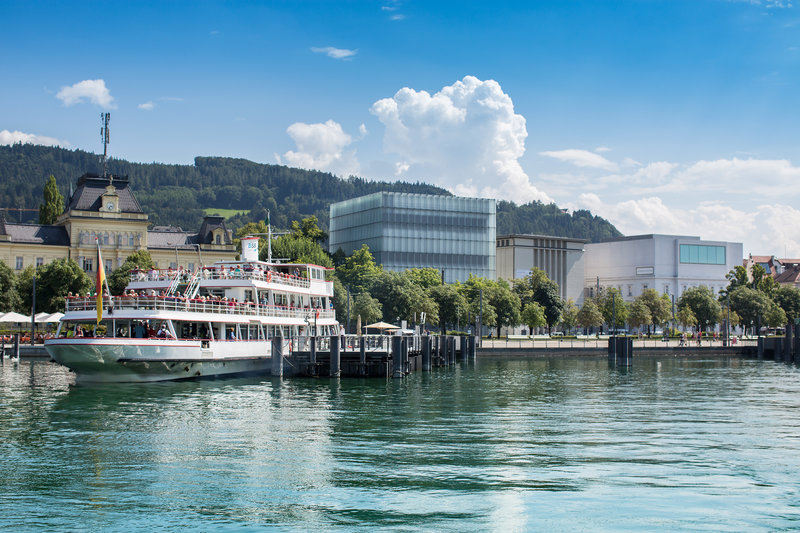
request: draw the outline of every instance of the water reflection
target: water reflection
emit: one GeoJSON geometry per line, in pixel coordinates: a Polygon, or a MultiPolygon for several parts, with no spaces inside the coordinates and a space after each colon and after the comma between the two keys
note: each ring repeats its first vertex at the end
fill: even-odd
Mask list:
{"type": "Polygon", "coordinates": [[[629,369],[609,368],[607,358],[486,359],[401,380],[248,378],[147,384],[74,386],[71,374],[50,363],[6,365],[0,371],[0,469],[7,498],[0,525],[14,529],[68,529],[79,523],[86,529],[152,529],[285,527],[291,529],[420,528],[524,530],[537,529],[750,529],[754,523],[770,529],[792,527],[800,516],[796,503],[800,423],[797,416],[800,377],[795,367],[728,358],[637,358],[629,369]]]}

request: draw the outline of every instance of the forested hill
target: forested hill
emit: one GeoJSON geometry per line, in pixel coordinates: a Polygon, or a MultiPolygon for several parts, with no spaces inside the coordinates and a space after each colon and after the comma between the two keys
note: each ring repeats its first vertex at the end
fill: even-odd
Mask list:
{"type": "MultiPolygon", "coordinates": [[[[127,175],[143,210],[150,214],[150,221],[159,225],[175,225],[192,230],[199,228],[205,208],[243,210],[249,213],[235,216],[228,224],[235,227],[252,220],[265,219],[267,210],[271,211],[271,222],[278,227],[287,228],[292,221],[316,214],[322,228],[327,229],[329,203],[381,191],[450,195],[445,189],[422,183],[370,181],[355,177],[341,179],[329,173],[252,162],[242,159],[215,157],[196,157],[194,165],[171,165],[155,163],[132,163],[117,159],[109,159],[109,172],[115,175],[127,175]]],[[[48,176],[55,175],[61,194],[68,200],[70,186],[85,172],[102,173],[100,158],[90,152],[26,144],[0,146],[0,208],[11,208],[8,219],[35,222],[38,216],[36,211],[12,211],[19,208],[37,209],[42,200],[42,191],[48,176]]],[[[582,238],[594,241],[621,235],[608,221],[581,210],[569,215],[557,207],[536,202],[519,206],[509,202],[498,202],[497,233],[533,233],[582,238]]]]}

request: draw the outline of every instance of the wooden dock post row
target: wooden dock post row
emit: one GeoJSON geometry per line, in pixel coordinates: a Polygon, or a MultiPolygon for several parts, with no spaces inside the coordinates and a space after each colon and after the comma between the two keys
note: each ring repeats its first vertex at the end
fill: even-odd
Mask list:
{"type": "Polygon", "coordinates": [[[400,378],[417,371],[429,372],[438,367],[448,367],[459,362],[474,362],[476,358],[477,341],[474,337],[432,336],[361,336],[304,337],[292,339],[288,344],[278,337],[272,340],[272,376],[355,377],[389,377],[400,378]]]}

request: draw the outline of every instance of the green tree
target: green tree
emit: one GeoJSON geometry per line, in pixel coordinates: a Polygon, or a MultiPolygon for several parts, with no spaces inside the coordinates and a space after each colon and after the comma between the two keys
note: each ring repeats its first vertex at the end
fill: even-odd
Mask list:
{"type": "Polygon", "coordinates": [[[353,316],[361,316],[362,327],[380,320],[383,318],[382,307],[379,301],[371,296],[368,292],[362,292],[355,297],[353,305],[353,316]]]}
{"type": "MultiPolygon", "coordinates": [[[[511,288],[508,283],[501,279],[491,284],[489,294],[489,302],[495,311],[496,317],[495,327],[497,328],[497,335],[500,336],[500,331],[502,327],[512,327],[520,324],[520,315],[521,303],[519,297],[511,288]]],[[[545,314],[547,313],[545,308],[545,314]]]]}
{"type": "Polygon", "coordinates": [[[533,302],[539,303],[543,307],[548,328],[549,329],[560,321],[562,312],[564,308],[564,302],[560,296],[560,291],[557,283],[549,279],[545,272],[537,268],[533,268],[530,273],[520,280],[515,280],[514,285],[514,292],[519,296],[521,307],[533,302]]]}
{"type": "MultiPolygon", "coordinates": [[[[333,262],[328,254],[319,243],[309,238],[292,234],[288,235],[284,235],[273,240],[272,249],[273,258],[281,258],[291,263],[308,263],[330,268],[333,268],[333,262]]],[[[267,248],[259,246],[259,258],[266,261],[267,248]]]]}
{"type": "Polygon", "coordinates": [[[561,323],[566,332],[571,332],[577,324],[577,317],[579,310],[572,299],[568,299],[564,304],[564,308],[562,312],[561,323]]]}
{"type": "Polygon", "coordinates": [[[678,300],[678,310],[687,307],[691,310],[697,321],[698,327],[703,330],[718,323],[721,317],[721,307],[718,301],[714,297],[709,288],[705,286],[687,288],[678,300]]]}
{"type": "Polygon", "coordinates": [[[543,307],[538,303],[534,301],[526,304],[521,313],[521,321],[528,326],[530,333],[532,336],[535,328],[544,326],[547,324],[543,307]]]}
{"type": "Polygon", "coordinates": [[[653,289],[644,289],[642,293],[636,300],[642,302],[648,309],[650,316],[650,322],[655,328],[659,325],[665,324],[671,317],[671,311],[672,304],[669,295],[665,294],[659,294],[657,290],[653,289]]]}
{"type": "Polygon", "coordinates": [[[134,269],[144,270],[148,270],[155,267],[150,254],[147,250],[142,249],[136,251],[127,257],[123,264],[108,275],[107,281],[112,295],[121,295],[130,280],[130,271],[134,269]]]}
{"type": "Polygon", "coordinates": [[[679,324],[685,327],[683,328],[691,327],[697,325],[697,318],[693,313],[690,307],[686,306],[685,307],[679,308],[676,317],[679,324]]]}
{"type": "Polygon", "coordinates": [[[333,305],[337,319],[343,327],[347,326],[348,299],[349,297],[350,311],[350,328],[353,329],[355,323],[354,318],[356,315],[353,310],[354,302],[353,295],[348,293],[348,292],[337,276],[333,275],[331,280],[333,283],[334,290],[333,299],[333,305]]]}
{"type": "Polygon", "coordinates": [[[336,268],[337,275],[344,285],[349,287],[353,293],[359,293],[365,291],[369,291],[376,282],[383,271],[382,267],[376,264],[372,255],[367,245],[363,244],[361,248],[353,253],[345,262],[342,266],[336,268]]]}
{"type": "Polygon", "coordinates": [[[48,225],[54,224],[57,218],[61,215],[64,210],[64,200],[58,189],[55,177],[51,174],[43,190],[43,202],[39,207],[39,224],[48,225]]]}
{"type": "Polygon", "coordinates": [[[319,222],[317,217],[312,215],[303,219],[301,222],[293,221],[291,227],[291,234],[296,238],[306,238],[318,244],[322,244],[328,237],[326,233],[319,228],[319,222]]]}
{"type": "Polygon", "coordinates": [[[757,290],[772,298],[774,292],[777,288],[777,284],[771,274],[762,266],[758,264],[754,264],[751,269],[752,283],[752,287],[757,290]]]}
{"type": "Polygon", "coordinates": [[[776,289],[773,296],[773,300],[781,307],[786,315],[788,321],[793,321],[798,318],[800,318],[800,290],[792,287],[781,286],[776,289]]]}
{"type": "MultiPolygon", "coordinates": [[[[57,312],[63,312],[65,308],[65,299],[68,294],[83,295],[93,287],[93,282],[75,261],[70,259],[58,259],[42,266],[36,272],[36,311],[52,313],[57,312]]],[[[18,276],[18,288],[23,304],[23,313],[30,313],[32,305],[32,278],[35,271],[30,267],[18,276]]]]}
{"type": "Polygon", "coordinates": [[[449,325],[452,330],[456,324],[466,323],[469,310],[469,304],[466,298],[459,289],[458,285],[444,284],[429,287],[428,294],[438,305],[439,315],[439,321],[442,331],[446,331],[449,325]]]}
{"type": "Polygon", "coordinates": [[[601,312],[594,300],[595,299],[586,299],[583,305],[578,312],[576,319],[578,325],[584,328],[597,327],[601,326],[604,320],[601,312]]]}
{"type": "Polygon", "coordinates": [[[442,285],[441,274],[437,269],[431,268],[413,268],[405,271],[404,274],[414,284],[425,290],[429,288],[442,285]]]}
{"type": "Polygon", "coordinates": [[[17,290],[17,278],[12,269],[4,262],[0,259],[0,312],[4,313],[19,310],[21,307],[22,301],[17,290]]]}
{"type": "Polygon", "coordinates": [[[730,299],[731,309],[735,311],[741,318],[742,324],[746,329],[749,324],[754,328],[760,325],[764,316],[769,310],[773,302],[763,292],[744,286],[740,286],[730,292],[730,299]]]}
{"type": "Polygon", "coordinates": [[[597,299],[597,305],[601,312],[605,323],[611,328],[619,328],[627,322],[627,306],[621,295],[619,290],[615,288],[608,288],[602,287],[599,292],[597,299]]]}
{"type": "Polygon", "coordinates": [[[781,327],[787,325],[787,316],[783,309],[777,304],[773,303],[765,314],[764,317],[764,321],[767,326],[774,328],[781,327]]]}
{"type": "Polygon", "coordinates": [[[649,308],[642,298],[638,298],[630,304],[628,312],[628,324],[633,328],[638,328],[645,325],[649,325],[652,321],[652,317],[649,308]]]}
{"type": "Polygon", "coordinates": [[[498,314],[490,298],[495,282],[482,278],[470,275],[468,279],[460,288],[465,297],[468,301],[471,315],[481,317],[481,322],[482,326],[490,327],[497,327],[498,319],[498,314]]]}

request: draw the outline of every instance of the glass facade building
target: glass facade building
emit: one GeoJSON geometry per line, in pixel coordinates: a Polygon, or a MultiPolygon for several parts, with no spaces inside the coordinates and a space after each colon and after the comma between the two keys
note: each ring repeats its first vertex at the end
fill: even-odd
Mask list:
{"type": "Polygon", "coordinates": [[[434,268],[444,271],[445,282],[466,281],[470,274],[495,280],[496,201],[492,199],[386,192],[380,192],[330,205],[330,250],[333,254],[340,248],[348,255],[361,248],[362,244],[367,244],[377,263],[391,271],[401,271],[412,268],[434,268]]]}

